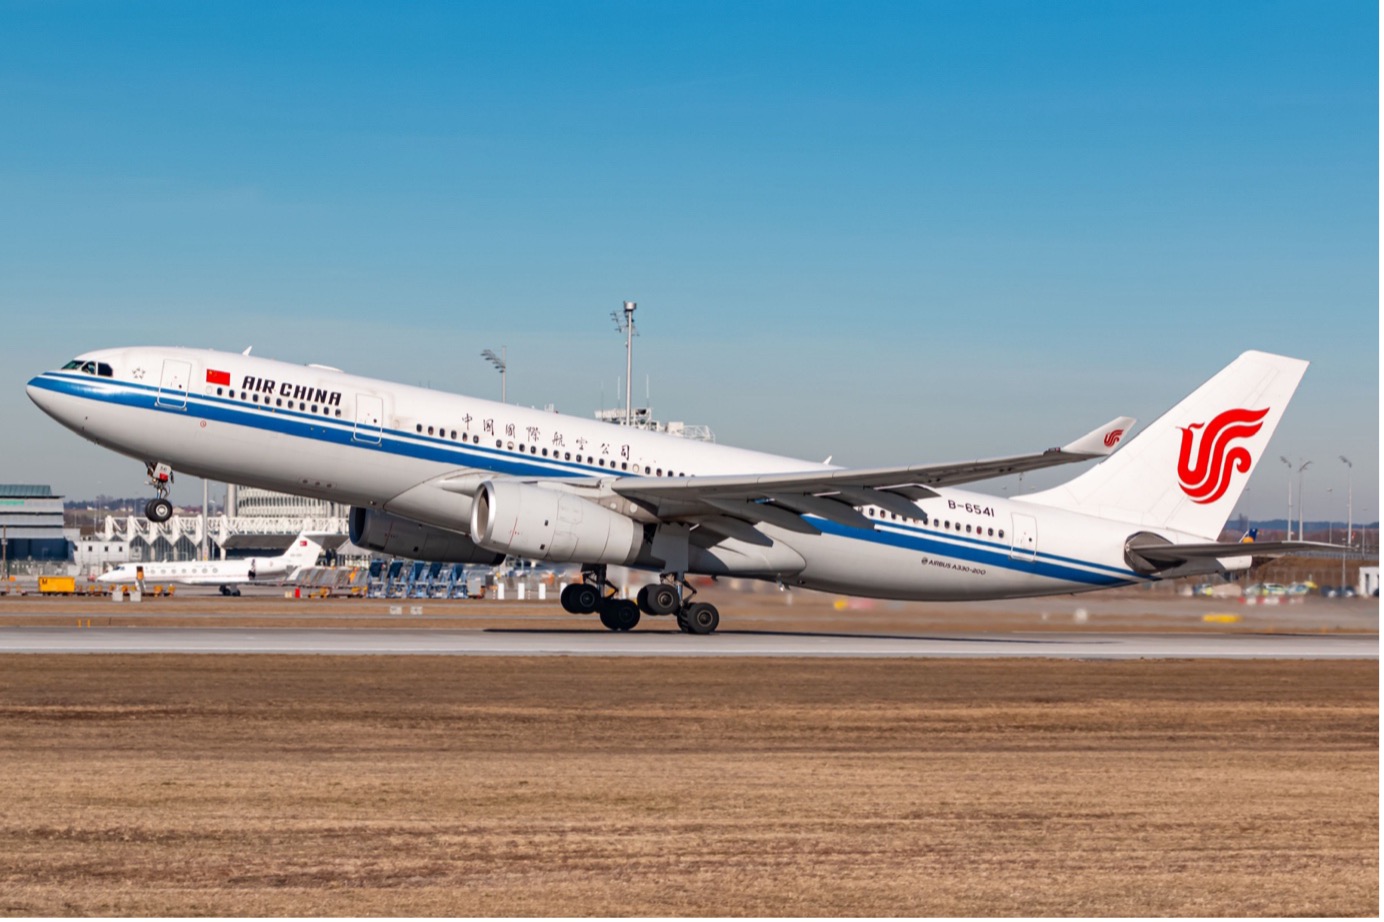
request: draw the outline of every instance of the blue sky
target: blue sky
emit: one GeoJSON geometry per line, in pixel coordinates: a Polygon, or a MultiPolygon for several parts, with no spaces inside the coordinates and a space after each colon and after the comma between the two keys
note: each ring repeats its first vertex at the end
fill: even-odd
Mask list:
{"type": "MultiPolygon", "coordinates": [[[[150,342],[241,349],[453,390],[499,393],[480,348],[509,346],[511,400],[584,414],[615,400],[624,346],[606,316],[626,298],[640,302],[635,379],[662,417],[710,424],[723,442],[854,465],[950,460],[1047,447],[1124,412],[1147,422],[1247,347],[1283,352],[1314,361],[1272,448],[1314,462],[1307,476],[1307,517],[1344,516],[1345,454],[1355,461],[1356,517],[1378,518],[1378,25],[1373,3],[421,3],[241,4],[0,2],[0,406],[0,480],[49,483],[68,496],[143,493],[139,466],[80,441],[41,415],[22,395],[26,378],[87,348],[150,342]]],[[[1265,517],[1282,510],[1285,472],[1276,460],[1253,478],[1241,509],[1265,517]]]]}

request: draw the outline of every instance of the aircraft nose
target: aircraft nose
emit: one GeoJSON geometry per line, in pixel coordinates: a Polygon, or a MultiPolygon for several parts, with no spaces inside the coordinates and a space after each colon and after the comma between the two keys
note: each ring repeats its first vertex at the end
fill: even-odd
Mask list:
{"type": "Polygon", "coordinates": [[[50,379],[43,375],[39,375],[30,380],[26,387],[26,393],[31,401],[49,416],[63,424],[71,427],[74,408],[70,400],[64,400],[63,395],[54,390],[50,379]]]}
{"type": "Polygon", "coordinates": [[[30,400],[47,413],[51,404],[50,393],[43,385],[43,376],[39,375],[31,379],[26,386],[26,392],[30,400]]]}

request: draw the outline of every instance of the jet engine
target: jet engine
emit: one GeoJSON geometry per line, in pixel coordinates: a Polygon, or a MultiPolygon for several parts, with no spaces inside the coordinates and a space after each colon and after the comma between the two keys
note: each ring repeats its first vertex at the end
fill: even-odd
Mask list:
{"type": "Polygon", "coordinates": [[[519,482],[502,480],[484,482],[475,495],[470,524],[472,536],[483,547],[526,558],[589,564],[628,564],[637,558],[644,539],[644,526],[627,517],[579,496],[519,482]]]}
{"type": "Polygon", "coordinates": [[[351,543],[359,547],[385,554],[432,561],[494,565],[503,560],[503,555],[480,547],[466,535],[418,523],[411,520],[361,507],[351,507],[349,519],[349,535],[351,543]]]}

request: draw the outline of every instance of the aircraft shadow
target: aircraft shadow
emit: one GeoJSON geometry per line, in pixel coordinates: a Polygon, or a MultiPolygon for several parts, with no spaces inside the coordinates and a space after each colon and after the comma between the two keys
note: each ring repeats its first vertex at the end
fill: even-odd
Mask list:
{"type": "MultiPolygon", "coordinates": [[[[1073,635],[1053,639],[1006,637],[989,637],[965,635],[911,635],[829,632],[743,630],[720,630],[707,637],[713,640],[719,636],[747,636],[860,640],[887,640],[916,642],[1063,645],[1074,643],[1093,644],[1111,644],[1117,642],[1109,639],[1095,639],[1087,635],[1073,635]]],[[[575,629],[507,628],[486,628],[483,633],[542,635],[575,635],[597,633],[591,630],[575,629]]],[[[678,635],[679,630],[657,630],[635,631],[645,634],[678,635]]]]}

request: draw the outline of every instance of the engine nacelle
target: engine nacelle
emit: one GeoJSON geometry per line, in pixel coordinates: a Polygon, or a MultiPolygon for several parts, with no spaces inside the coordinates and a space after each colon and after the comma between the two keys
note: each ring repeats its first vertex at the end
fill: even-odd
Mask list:
{"type": "Polygon", "coordinates": [[[629,518],[576,495],[518,482],[501,480],[484,482],[475,495],[471,518],[471,533],[480,546],[526,558],[589,564],[628,564],[637,557],[644,539],[643,526],[629,518]]]}
{"type": "Polygon", "coordinates": [[[349,535],[351,543],[359,547],[384,554],[429,561],[494,565],[503,560],[503,555],[480,547],[466,535],[426,525],[396,516],[360,507],[351,507],[349,519],[349,535]]]}

